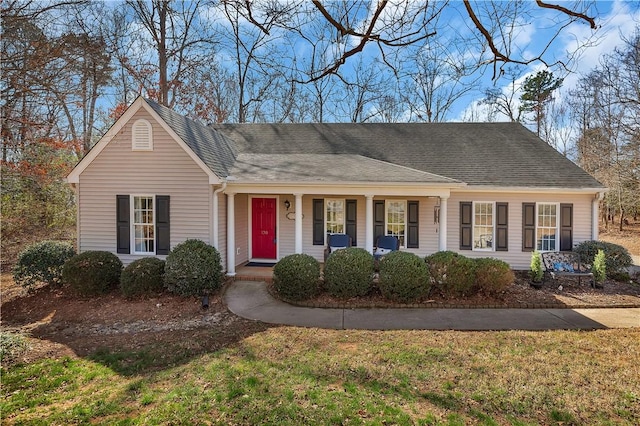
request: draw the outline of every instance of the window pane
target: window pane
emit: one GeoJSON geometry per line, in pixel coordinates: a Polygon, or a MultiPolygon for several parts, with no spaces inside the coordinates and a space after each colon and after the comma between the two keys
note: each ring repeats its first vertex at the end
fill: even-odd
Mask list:
{"type": "Polygon", "coordinates": [[[473,249],[491,249],[493,246],[493,203],[474,203],[474,216],[473,239],[473,249]]]}
{"type": "Polygon", "coordinates": [[[553,204],[538,204],[537,228],[536,232],[537,238],[537,242],[536,246],[539,251],[553,251],[557,250],[557,220],[558,222],[557,213],[557,205],[553,204]]]}
{"type": "Polygon", "coordinates": [[[134,197],[133,205],[134,205],[133,217],[134,237],[134,251],[138,253],[153,253],[155,245],[154,242],[155,235],[153,201],[153,197],[134,197]]]}
{"type": "Polygon", "coordinates": [[[406,208],[406,201],[387,201],[386,204],[387,211],[386,218],[386,234],[394,236],[398,238],[401,246],[404,246],[405,238],[406,208]]]}
{"type": "Polygon", "coordinates": [[[345,233],[345,216],[344,209],[345,207],[344,200],[330,199],[326,199],[326,227],[327,233],[345,233]]]}

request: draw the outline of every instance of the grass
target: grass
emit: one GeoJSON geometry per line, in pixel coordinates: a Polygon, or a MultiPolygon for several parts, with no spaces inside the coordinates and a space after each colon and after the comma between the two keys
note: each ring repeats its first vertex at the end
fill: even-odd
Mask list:
{"type": "Polygon", "coordinates": [[[640,329],[623,330],[531,332],[513,332],[333,331],[279,326],[256,334],[226,349],[200,356],[180,365],[169,364],[163,369],[145,367],[153,362],[148,348],[138,353],[101,350],[89,359],[47,359],[27,365],[14,365],[2,369],[2,396],[0,407],[4,422],[19,424],[52,424],[75,423],[116,424],[415,424],[433,425],[638,424],[640,413],[640,329]]]}

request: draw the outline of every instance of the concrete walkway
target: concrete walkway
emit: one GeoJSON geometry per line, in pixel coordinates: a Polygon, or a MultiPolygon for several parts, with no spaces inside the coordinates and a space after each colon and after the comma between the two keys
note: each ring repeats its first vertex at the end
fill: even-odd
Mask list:
{"type": "Polygon", "coordinates": [[[439,309],[435,308],[377,309],[347,309],[313,308],[293,306],[273,298],[269,293],[264,282],[254,281],[237,281],[228,287],[224,295],[224,299],[229,309],[238,316],[273,324],[334,329],[356,329],[379,330],[415,329],[438,330],[549,330],[627,328],[640,327],[640,308],[550,309],[439,309]]]}

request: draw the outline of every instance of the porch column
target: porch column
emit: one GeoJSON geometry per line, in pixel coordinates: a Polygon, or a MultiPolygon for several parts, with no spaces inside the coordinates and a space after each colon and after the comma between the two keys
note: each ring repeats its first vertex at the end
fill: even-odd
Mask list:
{"type": "Polygon", "coordinates": [[[373,231],[373,195],[365,195],[366,202],[365,205],[365,248],[368,252],[373,253],[374,238],[373,231]]]}
{"type": "Polygon", "coordinates": [[[227,193],[227,276],[232,277],[236,275],[235,266],[235,255],[236,251],[235,242],[235,193],[227,193]]]}
{"type": "Polygon", "coordinates": [[[438,247],[441,252],[447,250],[447,205],[448,197],[440,197],[440,204],[439,227],[439,243],[438,247]]]}
{"type": "Polygon", "coordinates": [[[303,253],[302,218],[302,198],[303,194],[294,194],[295,198],[295,253],[299,254],[303,253]]]}

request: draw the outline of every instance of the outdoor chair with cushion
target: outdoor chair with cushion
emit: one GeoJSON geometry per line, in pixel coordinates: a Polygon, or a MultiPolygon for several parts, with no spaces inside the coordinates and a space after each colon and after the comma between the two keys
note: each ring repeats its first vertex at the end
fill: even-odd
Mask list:
{"type": "Polygon", "coordinates": [[[335,233],[331,234],[327,234],[327,246],[324,252],[324,256],[325,262],[329,255],[337,250],[346,248],[351,247],[352,243],[351,237],[347,234],[339,233],[335,233]]]}
{"type": "Polygon", "coordinates": [[[386,236],[379,236],[376,242],[376,245],[374,249],[374,259],[377,261],[381,259],[385,255],[393,251],[399,250],[400,246],[400,242],[398,238],[394,236],[388,235],[386,236]]]}

